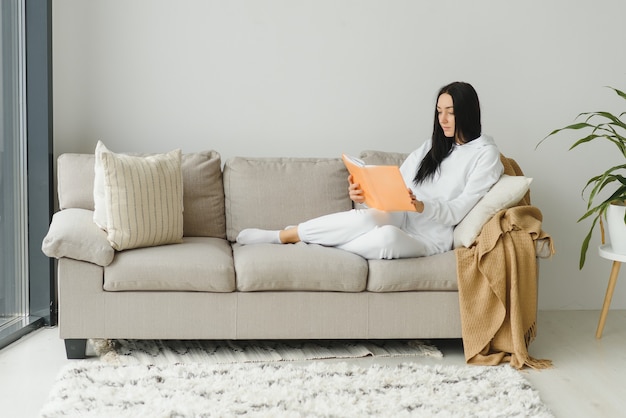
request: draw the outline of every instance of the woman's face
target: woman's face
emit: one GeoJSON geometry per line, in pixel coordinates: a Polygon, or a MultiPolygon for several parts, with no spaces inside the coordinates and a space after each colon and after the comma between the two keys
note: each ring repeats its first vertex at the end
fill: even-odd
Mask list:
{"type": "Polygon", "coordinates": [[[455,120],[454,113],[453,100],[451,96],[446,93],[442,93],[439,97],[437,101],[437,108],[438,120],[441,127],[446,137],[455,137],[455,120]]]}

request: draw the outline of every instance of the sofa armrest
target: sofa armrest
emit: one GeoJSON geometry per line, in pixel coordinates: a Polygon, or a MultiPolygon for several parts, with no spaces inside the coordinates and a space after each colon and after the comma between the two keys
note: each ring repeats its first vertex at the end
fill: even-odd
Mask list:
{"type": "Polygon", "coordinates": [[[46,256],[56,258],[65,257],[93,263],[103,267],[109,265],[113,260],[115,252],[108,241],[106,232],[100,229],[93,221],[93,211],[79,208],[69,208],[55,213],[52,219],[49,230],[42,243],[42,251],[46,256]]]}

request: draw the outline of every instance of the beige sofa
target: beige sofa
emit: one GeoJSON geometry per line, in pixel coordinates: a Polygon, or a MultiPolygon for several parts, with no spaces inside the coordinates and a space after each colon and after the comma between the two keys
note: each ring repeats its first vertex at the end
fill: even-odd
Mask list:
{"type": "MultiPolygon", "coordinates": [[[[282,228],[316,216],[353,208],[347,193],[347,171],[340,159],[258,158],[231,158],[223,167],[218,152],[209,151],[182,155],[184,219],[183,243],[118,251],[113,251],[106,234],[93,223],[94,154],[62,154],[57,161],[59,211],[55,214],[43,244],[43,253],[58,259],[59,336],[65,340],[68,358],[84,358],[87,338],[158,339],[350,339],[461,338],[461,324],[458,301],[455,251],[423,258],[392,260],[367,260],[349,252],[317,245],[239,245],[234,242],[239,231],[247,227],[282,228]]],[[[370,163],[400,163],[406,155],[368,151],[361,156],[370,163]]]]}

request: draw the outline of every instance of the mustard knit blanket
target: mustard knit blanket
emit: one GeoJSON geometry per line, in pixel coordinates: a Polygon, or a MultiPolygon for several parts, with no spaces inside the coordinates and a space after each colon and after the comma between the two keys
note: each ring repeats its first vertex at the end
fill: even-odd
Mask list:
{"type": "MultiPolygon", "coordinates": [[[[530,205],[530,198],[528,194],[518,206],[500,211],[484,226],[475,244],[469,248],[460,247],[455,250],[456,254],[463,343],[466,361],[471,364],[494,365],[507,361],[514,367],[520,369],[526,366],[534,368],[546,368],[551,366],[551,361],[534,359],[528,354],[528,346],[536,335],[537,289],[537,277],[536,240],[545,239],[549,243],[550,255],[554,253],[552,238],[541,229],[542,215],[539,209],[530,205]]],[[[502,157],[506,174],[521,175],[521,171],[514,161],[502,157]]]]}
{"type": "Polygon", "coordinates": [[[495,365],[508,360],[513,367],[520,369],[526,366],[534,368],[545,368],[551,365],[551,361],[534,359],[528,353],[528,346],[536,335],[537,289],[537,264],[534,240],[548,238],[553,252],[551,238],[541,230],[541,212],[534,206],[519,206],[500,212],[485,225],[476,244],[470,248],[460,248],[456,250],[463,341],[466,361],[471,364],[495,365]]]}

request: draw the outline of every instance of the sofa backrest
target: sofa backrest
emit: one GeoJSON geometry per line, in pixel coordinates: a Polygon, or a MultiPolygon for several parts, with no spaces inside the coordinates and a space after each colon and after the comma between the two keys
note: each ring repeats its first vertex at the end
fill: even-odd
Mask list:
{"type": "Polygon", "coordinates": [[[393,152],[389,152],[373,150],[366,150],[361,152],[360,157],[364,162],[368,164],[379,165],[395,165],[400,166],[405,161],[409,154],[410,153],[393,152]]]}
{"type": "Polygon", "coordinates": [[[233,242],[243,228],[281,229],[321,215],[353,209],[348,193],[348,172],[340,158],[252,158],[236,157],[226,161],[224,168],[224,190],[225,194],[227,238],[233,242]]]}
{"type": "MultiPolygon", "coordinates": [[[[183,180],[183,230],[185,236],[201,236],[225,238],[226,232],[226,226],[224,214],[224,196],[220,155],[215,151],[204,151],[182,155],[181,167],[183,180]]],[[[94,154],[79,154],[67,153],[59,156],[57,163],[57,185],[59,204],[61,210],[69,208],[80,208],[90,210],[94,210],[94,154]]]]}
{"type": "MultiPolygon", "coordinates": [[[[182,167],[184,194],[184,235],[224,238],[234,241],[241,230],[249,227],[279,229],[322,215],[351,209],[353,205],[348,195],[347,179],[348,173],[340,158],[252,158],[236,157],[227,161],[222,173],[220,155],[215,151],[182,154],[182,167]]],[[[94,180],[94,155],[66,153],[57,158],[59,209],[74,208],[94,210],[93,188],[94,180]]],[[[362,151],[360,156],[367,164],[401,165],[408,153],[373,151],[362,151]]],[[[501,156],[507,175],[522,176],[523,172],[514,160],[501,156]]],[[[518,204],[531,204],[529,191],[518,204]]]]}

